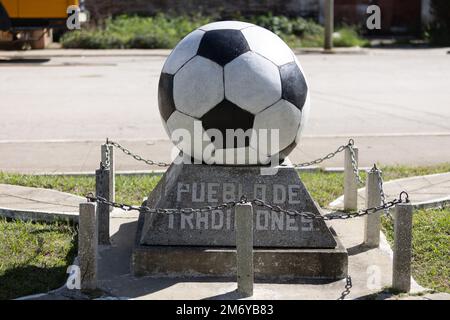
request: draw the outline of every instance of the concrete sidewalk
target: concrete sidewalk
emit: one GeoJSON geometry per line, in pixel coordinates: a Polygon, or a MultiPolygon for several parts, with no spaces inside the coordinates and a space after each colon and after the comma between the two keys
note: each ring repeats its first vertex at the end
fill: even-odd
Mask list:
{"type": "Polygon", "coordinates": [[[0,184],[0,217],[12,218],[16,219],[49,222],[57,220],[72,221],[78,221],[78,217],[79,203],[87,201],[85,198],[71,194],[49,189],[27,187],[4,184],[0,184]]]}
{"type": "MultiPolygon", "coordinates": [[[[440,173],[442,174],[437,174],[399,179],[386,182],[383,186],[387,201],[392,200],[399,197],[400,192],[405,191],[409,194],[409,198],[414,206],[417,208],[428,208],[439,207],[450,204],[450,173],[440,173]]],[[[362,209],[366,207],[365,202],[365,188],[360,188],[358,191],[358,208],[362,209]]],[[[343,209],[343,195],[328,205],[334,209],[343,209]]]]}

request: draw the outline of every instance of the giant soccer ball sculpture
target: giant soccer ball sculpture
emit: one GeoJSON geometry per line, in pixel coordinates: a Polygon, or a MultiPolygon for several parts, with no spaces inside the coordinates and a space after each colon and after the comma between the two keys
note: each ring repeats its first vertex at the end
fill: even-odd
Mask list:
{"type": "Polygon", "coordinates": [[[234,21],[225,21],[207,24],[192,32],[179,42],[164,64],[159,83],[159,108],[166,131],[172,137],[176,129],[184,129],[198,140],[205,134],[209,138],[202,142],[201,148],[194,148],[192,139],[185,139],[176,143],[178,148],[186,154],[197,160],[211,164],[266,164],[272,156],[276,155],[283,160],[296,145],[307,118],[309,107],[309,99],[308,86],[301,66],[290,48],[275,34],[265,29],[252,24],[234,21]],[[273,130],[278,128],[278,146],[262,147],[255,135],[261,129],[273,130]],[[226,145],[227,129],[242,130],[254,129],[250,137],[243,143],[234,142],[226,145]],[[229,152],[245,152],[254,151],[257,157],[246,156],[237,162],[230,163],[225,154],[229,152]],[[219,143],[215,136],[210,135],[213,128],[225,138],[219,143]],[[214,146],[211,153],[204,153],[207,144],[214,146]],[[195,135],[195,123],[200,130],[201,136],[195,135]],[[213,162],[206,154],[214,154],[213,162]]]}
{"type": "Polygon", "coordinates": [[[167,170],[147,198],[144,205],[157,211],[140,212],[132,261],[134,275],[169,276],[205,276],[236,277],[236,261],[237,227],[245,223],[241,219],[251,213],[253,221],[253,258],[255,277],[263,279],[292,279],[296,278],[341,279],[347,276],[348,257],[345,249],[323,219],[310,219],[303,216],[286,214],[275,207],[321,215],[321,210],[302,182],[295,167],[286,162],[282,166],[277,162],[285,158],[298,142],[301,131],[305,124],[309,108],[308,87],[301,67],[293,53],[283,41],[270,31],[248,23],[227,21],[208,24],[187,35],[175,48],[164,65],[159,82],[159,106],[164,125],[173,142],[184,153],[167,170]],[[245,196],[254,209],[238,214],[235,205],[245,196]],[[256,199],[265,201],[270,206],[260,206],[256,199]],[[240,140],[238,131],[246,133],[240,140]],[[229,131],[236,133],[229,140],[229,131]],[[267,133],[266,140],[260,137],[267,133]]]}

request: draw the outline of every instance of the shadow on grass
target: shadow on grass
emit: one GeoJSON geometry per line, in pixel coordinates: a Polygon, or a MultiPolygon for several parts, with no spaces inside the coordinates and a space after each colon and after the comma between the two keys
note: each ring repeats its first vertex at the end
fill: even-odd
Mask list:
{"type": "Polygon", "coordinates": [[[18,298],[24,296],[41,293],[44,293],[60,287],[65,283],[67,276],[66,272],[68,266],[72,264],[77,252],[77,237],[72,242],[72,246],[64,259],[65,263],[65,266],[49,267],[42,267],[25,264],[13,268],[7,269],[4,273],[0,275],[0,300],[5,300],[18,298]]]}
{"type": "Polygon", "coordinates": [[[51,60],[48,58],[12,58],[10,59],[0,59],[0,63],[1,65],[14,64],[41,64],[49,62],[51,60]]]}

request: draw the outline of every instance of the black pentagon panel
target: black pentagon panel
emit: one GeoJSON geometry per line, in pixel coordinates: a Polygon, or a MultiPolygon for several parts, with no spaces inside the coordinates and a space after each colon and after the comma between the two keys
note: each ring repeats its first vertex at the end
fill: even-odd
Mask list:
{"type": "MultiPolygon", "coordinates": [[[[222,134],[225,144],[226,134],[226,129],[232,129],[234,130],[241,129],[245,131],[252,128],[254,120],[254,115],[240,108],[234,104],[225,99],[220,103],[212,109],[205,114],[201,119],[203,127],[205,131],[209,129],[215,129],[219,130],[222,134]]],[[[245,140],[245,146],[249,146],[249,141],[245,140]]],[[[234,148],[238,148],[236,141],[234,143],[234,148]]]]}
{"type": "Polygon", "coordinates": [[[171,115],[175,110],[175,106],[173,96],[173,82],[174,76],[166,73],[162,73],[159,80],[158,95],[158,102],[160,113],[163,119],[167,121],[171,115]]]}
{"type": "Polygon", "coordinates": [[[301,110],[305,102],[307,96],[307,92],[308,88],[304,77],[301,71],[295,62],[293,62],[281,66],[280,70],[282,86],[282,98],[290,102],[294,105],[301,110]]]}
{"type": "Polygon", "coordinates": [[[201,40],[197,54],[213,61],[222,66],[226,65],[226,64],[242,54],[250,50],[249,45],[240,30],[234,30],[225,29],[221,30],[217,30],[207,31],[201,40]]]}

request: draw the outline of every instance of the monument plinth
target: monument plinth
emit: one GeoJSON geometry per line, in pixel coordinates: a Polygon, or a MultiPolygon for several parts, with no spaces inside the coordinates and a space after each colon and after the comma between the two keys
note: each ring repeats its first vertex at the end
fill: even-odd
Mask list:
{"type": "MultiPolygon", "coordinates": [[[[309,87],[301,65],[293,52],[282,39],[268,30],[252,24],[236,21],[221,21],[199,27],[180,41],[167,59],[161,73],[158,91],[158,103],[162,122],[170,138],[188,160],[194,159],[194,165],[189,161],[177,161],[168,169],[146,202],[147,207],[175,209],[211,207],[232,201],[239,201],[243,194],[249,199],[260,199],[273,206],[321,215],[321,211],[301,181],[294,167],[280,165],[274,175],[264,175],[261,171],[269,161],[279,164],[298,144],[310,110],[309,87]]],[[[132,264],[135,275],[174,276],[206,275],[211,276],[236,276],[236,242],[234,209],[158,214],[141,212],[132,264]]],[[[265,207],[253,205],[254,274],[258,278],[296,278],[303,277],[339,279],[347,275],[347,253],[324,220],[276,212],[265,207]]]]}
{"type": "MultiPolygon", "coordinates": [[[[157,214],[141,213],[139,220],[139,227],[133,259],[133,272],[138,275],[196,275],[229,276],[235,275],[235,249],[234,210],[230,209],[193,213],[157,214]]],[[[213,166],[202,164],[188,164],[182,163],[171,165],[147,200],[146,205],[152,208],[199,208],[216,205],[230,201],[238,201],[243,194],[249,199],[256,198],[284,208],[321,215],[321,209],[313,200],[293,167],[288,165],[277,166],[275,175],[261,175],[261,166],[213,166]]],[[[299,216],[292,216],[253,205],[255,276],[261,278],[294,278],[311,277],[337,279],[347,276],[347,253],[325,222],[320,219],[309,219],[299,216]]]]}

